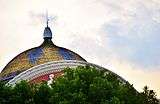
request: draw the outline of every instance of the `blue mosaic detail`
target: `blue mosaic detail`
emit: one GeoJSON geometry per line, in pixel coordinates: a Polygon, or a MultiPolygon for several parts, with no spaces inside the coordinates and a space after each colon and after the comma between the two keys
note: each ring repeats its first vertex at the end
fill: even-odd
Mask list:
{"type": "Polygon", "coordinates": [[[43,52],[42,48],[38,48],[31,50],[28,54],[28,58],[31,63],[34,64],[35,64],[38,59],[40,58],[43,53],[43,52]]]}
{"type": "Polygon", "coordinates": [[[12,73],[7,76],[3,78],[0,78],[1,81],[4,81],[9,80],[15,77],[17,73],[15,72],[12,73]]]}
{"type": "Polygon", "coordinates": [[[65,49],[61,48],[60,50],[59,48],[59,54],[64,58],[62,59],[69,60],[75,60],[76,59],[74,55],[72,53],[65,49]]]}

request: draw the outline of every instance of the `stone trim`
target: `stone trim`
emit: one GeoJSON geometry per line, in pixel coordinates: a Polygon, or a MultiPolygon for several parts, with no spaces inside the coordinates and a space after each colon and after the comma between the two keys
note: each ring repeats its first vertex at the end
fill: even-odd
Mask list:
{"type": "Polygon", "coordinates": [[[96,69],[105,70],[112,73],[117,76],[118,76],[118,77],[121,81],[126,83],[127,81],[123,79],[123,78],[111,71],[107,69],[95,64],[82,61],[72,60],[65,60],[63,61],[54,61],[45,63],[31,68],[23,72],[16,76],[7,83],[7,84],[12,85],[14,85],[22,80],[26,80],[28,81],[38,77],[42,75],[48,74],[49,73],[62,71],[63,69],[67,67],[74,68],[78,66],[85,66],[87,65],[95,67],[96,69]]]}

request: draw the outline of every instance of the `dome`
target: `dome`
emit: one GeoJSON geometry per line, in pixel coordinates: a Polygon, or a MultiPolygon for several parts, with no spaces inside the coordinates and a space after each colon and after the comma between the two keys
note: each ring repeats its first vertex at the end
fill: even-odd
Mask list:
{"type": "MultiPolygon", "coordinates": [[[[52,37],[49,35],[51,37],[45,37],[44,35],[44,42],[38,47],[33,48],[25,51],[21,53],[11,60],[5,67],[0,74],[0,80],[9,80],[11,79],[20,73],[30,68],[38,65],[43,64],[47,62],[56,61],[66,60],[70,60],[85,61],[81,56],[65,48],[59,47],[54,44],[53,43],[51,39],[52,37]]],[[[46,36],[46,32],[48,29],[49,31],[48,33],[48,35],[50,31],[51,33],[50,28],[49,30],[48,26],[46,31],[46,28],[45,29],[45,33],[44,33],[46,36]]]]}

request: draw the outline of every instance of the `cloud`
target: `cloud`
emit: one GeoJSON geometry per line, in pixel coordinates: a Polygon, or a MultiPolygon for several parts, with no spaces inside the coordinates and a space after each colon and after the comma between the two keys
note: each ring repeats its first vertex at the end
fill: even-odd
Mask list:
{"type": "MultiPolygon", "coordinates": [[[[101,30],[102,31],[100,35],[101,41],[102,39],[101,44],[104,45],[111,50],[112,50],[112,54],[114,54],[117,56],[119,56],[124,60],[130,61],[136,65],[145,69],[154,69],[159,69],[159,60],[160,46],[158,45],[159,41],[159,37],[160,27],[159,22],[155,21],[155,16],[160,14],[159,13],[160,7],[153,1],[149,1],[145,0],[141,1],[137,0],[133,2],[132,0],[128,1],[129,2],[124,2],[124,0],[120,0],[120,2],[115,2],[114,0],[110,1],[104,0],[103,4],[107,6],[110,5],[111,10],[116,10],[116,12],[112,14],[111,18],[110,16],[110,21],[104,22],[104,26],[103,24],[101,30]],[[125,4],[120,4],[123,3],[125,4]]],[[[157,20],[158,20],[158,16],[157,16],[157,20]]]]}

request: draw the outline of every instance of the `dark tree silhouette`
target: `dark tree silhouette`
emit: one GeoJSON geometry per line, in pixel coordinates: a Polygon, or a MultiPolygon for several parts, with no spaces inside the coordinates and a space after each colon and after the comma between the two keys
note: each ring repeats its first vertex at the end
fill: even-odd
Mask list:
{"type": "Polygon", "coordinates": [[[157,100],[155,92],[153,90],[149,90],[145,85],[144,90],[144,91],[140,93],[135,90],[133,86],[126,82],[121,81],[117,76],[112,73],[108,72],[104,70],[98,70],[93,67],[87,66],[79,66],[79,67],[72,69],[74,68],[66,68],[64,71],[64,75],[59,77],[55,79],[51,86],[48,86],[46,82],[39,84],[30,84],[25,81],[21,81],[23,82],[17,84],[13,87],[6,85],[2,82],[0,82],[0,104],[158,104],[158,100],[157,100]]]}

